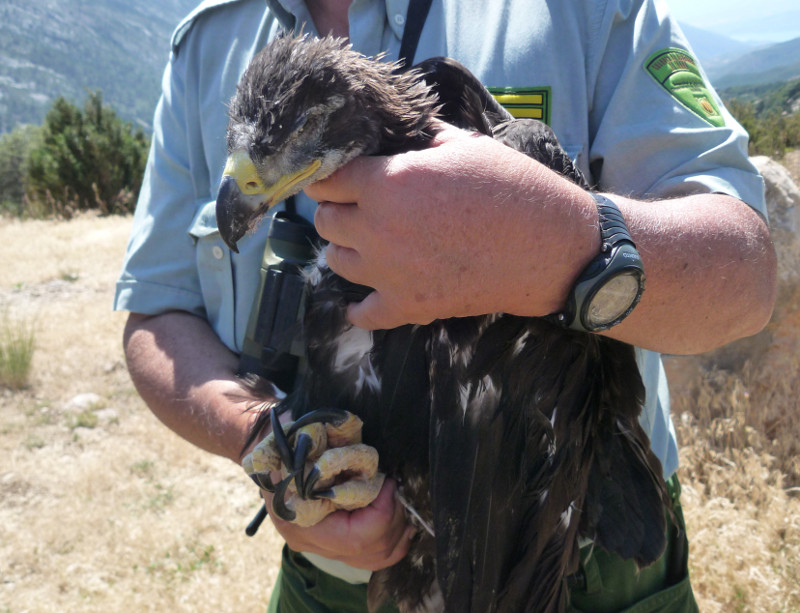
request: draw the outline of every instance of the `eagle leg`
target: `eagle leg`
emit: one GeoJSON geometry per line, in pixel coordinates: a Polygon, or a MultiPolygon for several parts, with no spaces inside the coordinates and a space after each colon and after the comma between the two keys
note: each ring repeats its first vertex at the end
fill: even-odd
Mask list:
{"type": "Polygon", "coordinates": [[[332,409],[321,409],[302,415],[297,421],[281,424],[276,410],[270,416],[273,431],[253,448],[252,452],[243,459],[243,468],[258,486],[273,493],[273,512],[276,517],[302,525],[313,525],[337,509],[353,510],[369,505],[380,491],[385,476],[378,472],[378,452],[373,448],[361,443],[362,420],[347,411],[332,409]],[[273,484],[271,475],[278,471],[281,476],[280,483],[273,484]]]}
{"type": "Polygon", "coordinates": [[[277,485],[273,501],[273,508],[276,516],[303,526],[314,525],[335,510],[352,510],[369,505],[377,496],[383,484],[385,476],[378,471],[378,455],[375,449],[360,442],[352,445],[327,449],[313,462],[307,462],[304,483],[305,492],[296,489],[296,477],[301,468],[289,474],[277,485]]]}
{"type": "Polygon", "coordinates": [[[340,427],[351,418],[356,417],[347,411],[338,409],[318,409],[305,414],[298,418],[289,428],[287,432],[287,436],[291,436],[301,428],[312,423],[320,423],[331,424],[335,427],[340,427]]]}
{"type": "MultiPolygon", "coordinates": [[[[305,465],[311,451],[317,451],[320,447],[325,446],[324,442],[314,444],[319,435],[315,437],[309,432],[302,431],[315,424],[330,424],[335,428],[340,427],[347,421],[351,414],[346,411],[337,409],[319,409],[305,414],[292,424],[286,432],[284,439],[288,448],[288,440],[295,435],[295,447],[292,465],[284,464],[296,475],[295,480],[297,492],[303,499],[307,497],[306,493],[307,489],[304,485],[305,477],[305,465]]],[[[279,439],[276,434],[276,443],[279,439]]]]}

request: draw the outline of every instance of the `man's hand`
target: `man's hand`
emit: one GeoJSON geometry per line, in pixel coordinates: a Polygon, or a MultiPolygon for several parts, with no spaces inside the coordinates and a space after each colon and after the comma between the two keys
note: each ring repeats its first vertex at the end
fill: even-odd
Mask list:
{"type": "MultiPolygon", "coordinates": [[[[304,528],[278,518],[271,512],[270,517],[276,529],[285,540],[291,550],[317,554],[326,558],[341,561],[353,567],[374,571],[391,566],[403,558],[408,551],[411,538],[417,531],[407,524],[405,511],[395,496],[396,485],[393,480],[387,478],[378,497],[369,506],[353,511],[336,511],[314,526],[304,528]]],[[[261,490],[268,509],[272,509],[272,494],[261,490]]]]}
{"type": "Polygon", "coordinates": [[[561,308],[575,275],[599,249],[596,208],[591,197],[580,188],[523,155],[487,137],[445,126],[430,148],[389,157],[359,157],[327,179],[308,187],[307,195],[321,202],[314,219],[320,235],[331,242],[326,251],[330,268],[350,280],[376,289],[362,303],[351,306],[348,316],[355,325],[366,328],[388,328],[407,323],[428,323],[436,318],[475,315],[499,311],[542,316],[561,308]]]}
{"type": "MultiPolygon", "coordinates": [[[[573,282],[599,250],[599,230],[596,206],[588,194],[553,171],[491,139],[446,126],[429,149],[385,157],[360,157],[305,191],[320,203],[314,219],[320,234],[330,241],[326,260],[337,274],[375,289],[363,302],[349,306],[348,316],[352,323],[366,329],[389,328],[408,323],[429,323],[432,319],[500,312],[525,316],[542,316],[562,309],[573,282]]],[[[703,193],[674,199],[644,201],[613,195],[642,257],[647,278],[644,296],[632,314],[621,324],[603,333],[630,344],[664,353],[699,353],[757,332],[768,322],[775,299],[776,260],[766,223],[745,203],[725,194],[703,193]]]]}

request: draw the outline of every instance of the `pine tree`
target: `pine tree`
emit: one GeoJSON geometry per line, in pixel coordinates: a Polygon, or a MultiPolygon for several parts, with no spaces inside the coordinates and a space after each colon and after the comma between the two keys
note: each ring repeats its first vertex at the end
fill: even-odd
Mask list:
{"type": "Polygon", "coordinates": [[[58,212],[68,215],[75,210],[98,208],[105,213],[132,211],[141,184],[149,141],[141,129],[134,129],[129,123],[121,121],[110,107],[104,107],[100,91],[89,94],[82,110],[61,97],[55,100],[43,123],[41,144],[31,151],[28,163],[26,193],[31,203],[48,204],[58,212]]]}

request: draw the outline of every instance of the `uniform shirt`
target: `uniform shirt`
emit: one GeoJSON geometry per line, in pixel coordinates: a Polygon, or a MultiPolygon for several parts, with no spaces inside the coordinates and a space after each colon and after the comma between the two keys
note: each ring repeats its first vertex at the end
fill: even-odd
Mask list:
{"type": "MultiPolygon", "coordinates": [[[[504,101],[522,102],[522,113],[548,121],[564,147],[599,190],[651,199],[714,191],[735,196],[765,215],[763,183],[747,157],[747,137],[691,64],[687,42],[660,0],[561,1],[519,0],[491,3],[480,0],[436,0],[429,11],[414,60],[447,55],[465,64],[487,87],[503,88],[504,101]]],[[[255,291],[268,223],[239,242],[240,254],[232,254],[218,235],[214,204],[226,157],[226,105],[252,56],[283,29],[316,33],[309,14],[302,0],[242,0],[210,0],[202,3],[175,31],[163,83],[163,94],[156,109],[152,146],[121,276],[116,287],[115,309],[150,314],[180,309],[206,318],[227,347],[240,352],[255,291]]],[[[371,56],[386,51],[388,60],[397,59],[409,0],[354,0],[349,8],[350,40],[356,50],[371,56]]],[[[641,420],[667,477],[677,469],[678,458],[664,371],[658,354],[637,348],[637,359],[648,392],[641,420]]],[[[316,204],[301,194],[297,199],[298,210],[310,220],[316,204]]]]}

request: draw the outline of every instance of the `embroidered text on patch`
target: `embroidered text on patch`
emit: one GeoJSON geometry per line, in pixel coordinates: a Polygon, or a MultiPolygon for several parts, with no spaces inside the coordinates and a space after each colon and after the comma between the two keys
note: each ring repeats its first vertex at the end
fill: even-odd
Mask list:
{"type": "Polygon", "coordinates": [[[650,56],[646,62],[645,67],[649,74],[677,100],[688,109],[713,126],[720,127],[724,126],[724,119],[714,98],[700,71],[696,60],[688,51],[678,48],[667,48],[659,51],[650,56]]]}

